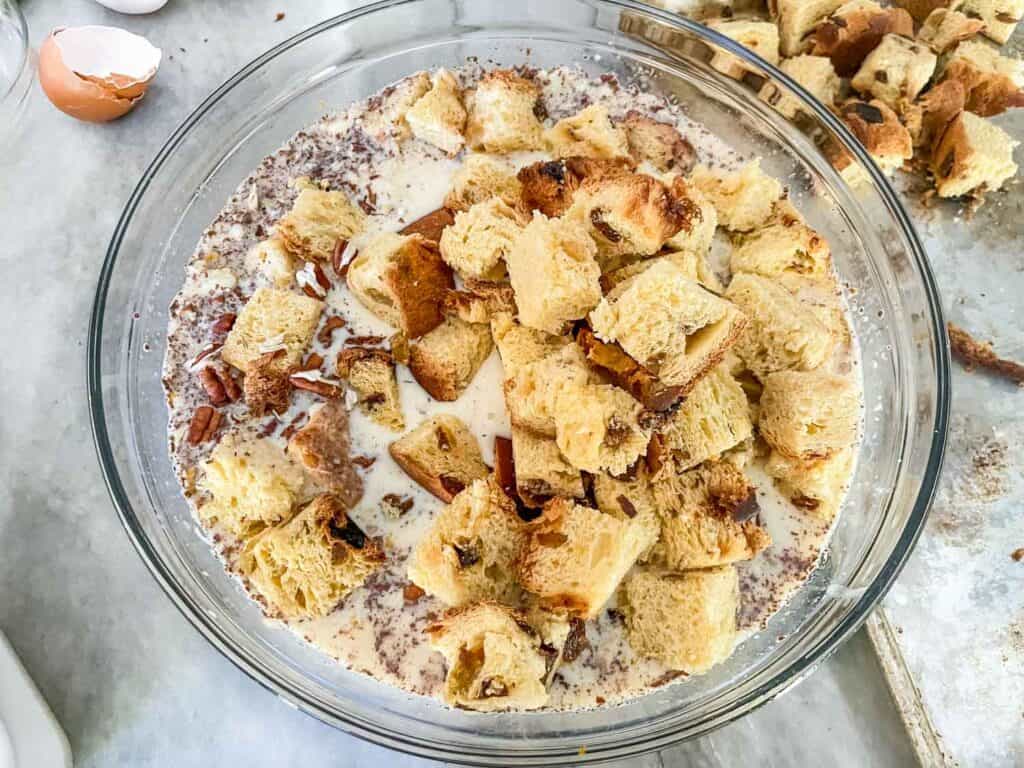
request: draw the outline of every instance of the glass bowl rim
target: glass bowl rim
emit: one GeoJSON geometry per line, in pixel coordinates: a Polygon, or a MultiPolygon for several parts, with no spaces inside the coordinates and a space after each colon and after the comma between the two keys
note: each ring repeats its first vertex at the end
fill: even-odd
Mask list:
{"type": "Polygon", "coordinates": [[[2,0],[1,5],[13,11],[13,16],[17,23],[20,38],[22,42],[21,61],[8,86],[0,94],[0,102],[2,102],[14,93],[31,62],[32,56],[32,49],[30,43],[27,22],[18,2],[2,0]]]}
{"type": "MultiPolygon", "coordinates": [[[[147,568],[181,614],[221,654],[267,690],[319,720],[381,746],[417,756],[456,762],[472,761],[475,754],[453,752],[454,744],[426,744],[329,708],[285,682],[234,646],[233,642],[178,585],[142,529],[121,480],[107,428],[101,377],[102,331],[107,295],[123,237],[139,204],[161,167],[190,131],[227,93],[274,58],[327,30],[396,7],[418,3],[423,0],[379,0],[325,20],[293,35],[246,64],[202,101],[172,133],[145,170],[119,217],[100,271],[89,323],[87,353],[87,388],[92,434],[105,484],[126,533],[147,568]]],[[[917,232],[891,185],[857,139],[831,111],[779,69],[732,40],[695,21],[634,0],[582,0],[587,3],[637,12],[711,43],[763,71],[792,90],[810,112],[836,135],[866,170],[877,191],[905,237],[922,280],[932,328],[936,377],[934,426],[926,465],[907,523],[882,568],[845,617],[812,649],[761,685],[742,695],[730,710],[704,730],[684,737],[689,738],[728,724],[768,702],[802,680],[841,646],[862,624],[899,575],[921,533],[937,488],[946,446],[950,401],[950,359],[943,312],[935,279],[917,232]]],[[[662,748],[684,738],[661,732],[634,739],[634,754],[662,748]]],[[[557,755],[570,762],[590,762],[609,758],[597,752],[579,755],[557,755]]],[[[548,750],[536,757],[553,757],[548,750]]]]}

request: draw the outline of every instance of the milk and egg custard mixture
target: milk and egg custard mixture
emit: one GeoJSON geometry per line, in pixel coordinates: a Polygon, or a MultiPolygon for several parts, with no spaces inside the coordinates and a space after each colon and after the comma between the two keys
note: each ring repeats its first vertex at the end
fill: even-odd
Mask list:
{"type": "Polygon", "coordinates": [[[341,663],[392,685],[472,710],[570,709],[612,704],[713,668],[766,621],[815,568],[853,470],[862,412],[856,349],[826,240],[806,224],[779,181],[684,116],[679,106],[608,76],[590,78],[577,69],[491,70],[476,67],[418,73],[296,134],[243,182],[202,237],[172,308],[165,368],[171,455],[194,514],[226,565],[265,613],[341,663]]]}

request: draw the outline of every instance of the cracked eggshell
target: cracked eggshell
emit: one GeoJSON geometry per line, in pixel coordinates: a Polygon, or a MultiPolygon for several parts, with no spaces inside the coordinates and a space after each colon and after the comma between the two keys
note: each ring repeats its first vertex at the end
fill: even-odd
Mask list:
{"type": "Polygon", "coordinates": [[[58,109],[75,118],[91,122],[106,122],[123,116],[141,100],[157,71],[162,52],[142,37],[114,27],[84,26],[72,28],[57,28],[47,38],[39,51],[39,77],[41,86],[49,99],[58,109]]]}

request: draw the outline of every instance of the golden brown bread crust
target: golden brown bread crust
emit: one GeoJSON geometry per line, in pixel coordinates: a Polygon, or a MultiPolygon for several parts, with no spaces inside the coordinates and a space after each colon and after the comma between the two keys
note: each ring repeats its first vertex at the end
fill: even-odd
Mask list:
{"type": "Polygon", "coordinates": [[[383,276],[384,282],[390,291],[400,313],[401,329],[409,339],[415,339],[439,326],[444,318],[441,308],[445,292],[455,287],[452,271],[442,258],[435,242],[420,238],[415,248],[403,248],[383,276]]]}
{"type": "Polygon", "coordinates": [[[363,481],[351,461],[348,411],[340,400],[329,400],[311,415],[309,422],[295,433],[288,443],[288,453],[296,459],[320,487],[335,494],[349,508],[354,507],[363,494],[363,481]]]}
{"type": "Polygon", "coordinates": [[[909,160],[913,153],[911,136],[894,111],[878,99],[866,102],[853,98],[842,105],[840,111],[843,120],[872,156],[884,158],[901,157],[909,160]]]}
{"type": "Polygon", "coordinates": [[[538,162],[519,169],[517,178],[522,186],[522,204],[527,211],[538,210],[550,218],[561,216],[570,206],[575,193],[585,178],[601,178],[610,174],[631,170],[635,165],[626,158],[606,159],[580,157],[570,157],[562,159],[538,162]]]}
{"type": "Polygon", "coordinates": [[[446,315],[453,316],[470,323],[488,323],[493,316],[500,314],[509,314],[514,315],[517,311],[513,288],[508,284],[469,278],[465,280],[462,290],[447,290],[442,303],[442,308],[446,315]]]}
{"type": "Polygon", "coordinates": [[[930,155],[935,143],[942,135],[949,124],[965,107],[965,90],[962,83],[955,79],[945,81],[933,87],[920,98],[917,104],[920,108],[920,127],[914,139],[914,145],[925,149],[926,155],[930,155]]]}
{"type": "Polygon", "coordinates": [[[949,322],[947,328],[953,355],[964,364],[965,369],[970,372],[979,367],[994,374],[1005,378],[1015,383],[1019,386],[1024,386],[1024,366],[1016,362],[998,357],[995,353],[990,342],[980,342],[976,340],[965,330],[949,322]]]}
{"type": "Polygon", "coordinates": [[[1010,108],[1024,107],[1024,91],[1007,75],[995,72],[987,72],[976,66],[969,59],[958,58],[949,62],[943,73],[943,83],[956,82],[960,83],[965,93],[965,109],[978,115],[984,117],[1000,114],[1010,108]]]}
{"type": "Polygon", "coordinates": [[[820,23],[812,35],[812,55],[828,57],[832,62],[838,75],[845,77],[852,76],[866,57],[879,43],[885,34],[891,33],[910,38],[914,35],[913,19],[906,10],[899,8],[858,8],[841,16],[836,12],[820,23]]]}
{"type": "Polygon", "coordinates": [[[627,391],[647,408],[656,411],[669,410],[685,396],[686,388],[678,386],[668,386],[659,381],[656,375],[638,363],[621,349],[620,345],[605,343],[598,339],[590,328],[582,327],[577,334],[576,341],[583,350],[588,362],[605,372],[614,383],[627,391]]]}
{"type": "Polygon", "coordinates": [[[922,24],[932,12],[939,8],[957,7],[962,4],[963,0],[895,0],[895,5],[899,6],[908,11],[915,21],[922,24]]]}

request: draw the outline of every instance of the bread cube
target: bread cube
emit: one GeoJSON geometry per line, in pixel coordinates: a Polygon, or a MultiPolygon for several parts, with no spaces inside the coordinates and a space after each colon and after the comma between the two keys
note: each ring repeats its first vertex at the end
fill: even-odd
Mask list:
{"type": "Polygon", "coordinates": [[[684,573],[663,572],[651,569],[641,569],[628,576],[620,592],[619,608],[624,614],[629,644],[638,655],[656,659],[671,669],[693,674],[705,672],[730,656],[736,643],[739,596],[738,576],[733,565],[684,573]]]}
{"type": "Polygon", "coordinates": [[[357,395],[359,409],[376,423],[394,431],[404,430],[404,419],[401,408],[393,358],[386,350],[357,347],[347,347],[339,354],[336,367],[338,376],[347,381],[357,395]]]}
{"type": "Polygon", "coordinates": [[[571,117],[564,118],[544,132],[544,140],[550,152],[557,158],[564,158],[577,156],[602,159],[631,158],[626,130],[621,127],[613,125],[606,107],[599,104],[592,104],[571,117]]]}
{"type": "Polygon", "coordinates": [[[522,186],[522,206],[529,211],[539,211],[549,218],[559,217],[568,210],[576,193],[585,178],[597,179],[617,175],[632,170],[634,166],[631,158],[601,159],[575,156],[551,161],[542,161],[525,166],[518,171],[517,177],[522,186]]]}
{"type": "Polygon", "coordinates": [[[539,435],[553,438],[556,434],[555,415],[559,407],[559,399],[567,390],[575,385],[596,382],[596,377],[587,366],[582,351],[574,345],[564,346],[541,359],[514,368],[510,374],[506,368],[506,380],[503,387],[511,424],[539,435]]]}
{"type": "Polygon", "coordinates": [[[389,445],[389,453],[398,465],[416,482],[442,501],[449,503],[464,489],[477,480],[485,478],[490,474],[490,469],[484,462],[475,436],[461,420],[449,414],[439,414],[424,421],[414,429],[389,445]]]}
{"type": "Polygon", "coordinates": [[[600,340],[618,343],[624,351],[668,385],[682,387],[684,394],[709,370],[721,361],[725,353],[738,339],[745,323],[744,315],[732,305],[689,279],[675,263],[667,259],[661,259],[647,269],[613,288],[590,314],[590,324],[600,340]]]}
{"type": "Polygon", "coordinates": [[[440,241],[440,250],[443,260],[464,278],[498,281],[506,276],[504,261],[514,242],[522,231],[524,222],[517,211],[498,198],[492,198],[487,201],[475,204],[467,211],[457,213],[453,224],[443,231],[440,241]]]}
{"type": "Polygon", "coordinates": [[[895,34],[886,34],[878,45],[867,57],[851,81],[852,87],[864,95],[870,95],[884,102],[897,110],[902,100],[913,101],[927,84],[935,71],[937,58],[925,45],[895,34]]]}
{"type": "Polygon", "coordinates": [[[482,77],[468,101],[469,113],[466,125],[466,140],[471,149],[487,152],[504,153],[523,150],[534,150],[542,147],[542,127],[534,112],[540,93],[537,85],[509,70],[492,70],[482,77]]]}
{"type": "Polygon", "coordinates": [[[513,426],[511,438],[516,482],[516,491],[526,505],[537,509],[553,497],[582,498],[585,492],[580,471],[572,466],[562,455],[554,439],[536,434],[527,430],[513,426]]]}
{"type": "Polygon", "coordinates": [[[454,156],[460,151],[464,143],[463,133],[468,115],[462,103],[462,94],[460,86],[454,76],[442,68],[433,75],[431,89],[416,101],[406,112],[405,119],[414,137],[440,149],[449,155],[454,156]]]}
{"type": "Polygon", "coordinates": [[[314,619],[329,615],[352,590],[361,586],[371,574],[383,564],[385,555],[379,543],[369,537],[348,517],[344,503],[332,494],[323,494],[316,497],[288,521],[264,530],[247,545],[239,560],[240,572],[265,600],[269,615],[286,619],[314,619]]]}
{"type": "Polygon", "coordinates": [[[358,503],[363,493],[363,481],[351,459],[351,444],[348,411],[340,400],[330,400],[311,409],[308,423],[294,433],[288,443],[287,452],[303,468],[318,487],[335,495],[350,509],[358,503]]]}
{"type": "Polygon", "coordinates": [[[576,341],[590,364],[610,379],[612,383],[628,392],[649,410],[659,412],[671,409],[686,394],[683,387],[669,385],[660,380],[656,375],[625,353],[618,344],[601,342],[590,328],[583,327],[576,333],[576,341]]]}
{"type": "Polygon", "coordinates": [[[953,11],[946,8],[939,8],[931,13],[919,31],[917,36],[919,41],[929,46],[934,53],[941,55],[953,48],[960,42],[973,37],[984,29],[984,22],[979,19],[973,19],[957,11],[953,11]]]}
{"type": "Polygon", "coordinates": [[[506,380],[510,379],[529,363],[534,363],[563,348],[572,342],[568,337],[550,334],[522,325],[514,320],[511,314],[501,313],[491,318],[491,333],[503,365],[506,380]]]}
{"type": "MultiPolygon", "coordinates": [[[[1024,64],[1018,59],[1004,56],[984,42],[966,41],[959,44],[946,61],[941,77],[942,83],[957,82],[964,88],[964,105],[968,111],[983,117],[999,114],[1009,108],[1024,106],[1024,64]]],[[[925,94],[926,97],[939,86],[925,94]]]]}
{"type": "Polygon", "coordinates": [[[290,253],[299,258],[307,260],[326,261],[330,259],[339,240],[347,242],[364,229],[366,216],[361,209],[354,205],[343,192],[325,190],[303,177],[294,183],[299,192],[289,212],[279,220],[276,226],[276,234],[290,253]]]}
{"type": "Polygon", "coordinates": [[[748,272],[771,278],[786,274],[800,274],[814,279],[831,280],[831,262],[830,251],[827,241],[813,229],[797,217],[779,217],[766,226],[750,233],[734,237],[730,265],[733,274],[748,272]]]}
{"type": "Polygon", "coordinates": [[[762,436],[775,450],[786,456],[803,461],[810,461],[827,457],[854,444],[857,438],[861,416],[860,400],[854,383],[848,378],[820,371],[781,371],[766,377],[760,403],[759,430],[762,436]]]}
{"type": "Polygon", "coordinates": [[[445,206],[456,211],[467,210],[477,203],[485,202],[495,197],[514,207],[519,204],[522,188],[515,174],[507,164],[486,155],[478,154],[468,154],[452,179],[452,187],[445,199],[445,206]]]}
{"type": "Polygon", "coordinates": [[[890,173],[904,164],[913,154],[913,141],[908,129],[901,123],[897,114],[882,101],[877,99],[866,102],[854,99],[843,104],[840,109],[840,114],[844,122],[871,155],[878,167],[885,173],[890,173]]]}
{"type": "Polygon", "coordinates": [[[567,610],[585,619],[596,617],[645,547],[640,526],[558,497],[547,504],[541,517],[528,525],[526,539],[518,562],[517,571],[522,586],[539,597],[542,606],[567,610]]]}
{"type": "Polygon", "coordinates": [[[276,288],[262,287],[257,289],[243,307],[226,339],[221,351],[222,360],[243,371],[266,353],[284,350],[275,360],[282,371],[300,363],[317,327],[324,305],[321,301],[307,296],[276,288]]]}
{"type": "Polygon", "coordinates": [[[263,284],[282,289],[290,287],[295,282],[295,272],[298,267],[296,261],[289,252],[281,238],[274,237],[262,241],[250,248],[245,257],[245,269],[260,276],[263,284]]]}
{"type": "Polygon", "coordinates": [[[771,452],[765,465],[766,473],[776,480],[780,491],[798,508],[826,521],[832,521],[838,512],[853,472],[855,453],[852,448],[843,448],[827,458],[806,462],[794,459],[776,451],[771,452]]]}
{"type": "Polygon", "coordinates": [[[821,323],[815,312],[796,299],[786,288],[764,277],[747,273],[735,275],[726,292],[726,298],[735,303],[747,316],[748,322],[734,349],[750,371],[762,381],[772,372],[784,370],[811,370],[820,366],[831,356],[835,342],[828,328],[821,323]]]}
{"type": "MultiPolygon", "coordinates": [[[[780,42],[779,29],[774,23],[752,19],[718,19],[707,22],[708,27],[737,42],[771,64],[778,64],[780,59],[780,42]]],[[[710,61],[710,66],[729,77],[740,80],[749,68],[736,56],[721,50],[715,50],[710,61]]]]}
{"type": "Polygon", "coordinates": [[[446,291],[455,287],[451,269],[444,262],[435,244],[419,235],[400,235],[393,233],[381,233],[364,246],[351,262],[346,277],[349,288],[360,302],[376,316],[400,330],[410,339],[418,338],[438,326],[443,321],[442,302],[446,291]]]}
{"type": "Polygon", "coordinates": [[[411,345],[408,364],[413,377],[434,399],[445,402],[456,401],[472,381],[480,367],[490,355],[493,345],[489,326],[483,323],[475,324],[465,322],[457,318],[449,317],[439,326],[411,345]]]}
{"type": "Polygon", "coordinates": [[[459,606],[488,599],[514,603],[519,590],[515,580],[514,567],[515,560],[526,539],[525,525],[516,512],[515,504],[491,478],[474,480],[434,517],[430,527],[413,550],[408,563],[408,579],[449,606],[459,606]]]}
{"type": "Polygon", "coordinates": [[[829,58],[840,76],[849,77],[856,73],[869,53],[876,48],[887,33],[910,38],[914,36],[913,19],[906,10],[899,8],[884,8],[872,0],[853,0],[845,3],[817,26],[811,38],[812,44],[811,53],[829,58]]]}
{"type": "Polygon", "coordinates": [[[366,133],[382,144],[389,140],[401,142],[411,137],[411,132],[405,118],[407,112],[418,100],[430,90],[432,83],[430,75],[426,72],[420,71],[401,80],[389,87],[389,95],[374,100],[374,108],[367,111],[362,117],[361,126],[366,133]]]}
{"type": "Polygon", "coordinates": [[[951,10],[959,10],[964,4],[964,0],[895,0],[894,4],[902,8],[906,9],[917,23],[922,24],[926,21],[928,16],[937,8],[947,8],[951,10]]]}
{"type": "Polygon", "coordinates": [[[783,56],[791,57],[803,52],[807,46],[809,34],[817,24],[843,4],[843,0],[768,0],[770,15],[778,24],[779,48],[783,56]]]}
{"type": "Polygon", "coordinates": [[[723,365],[712,370],[697,384],[670,419],[659,430],[662,451],[672,458],[674,471],[683,471],[710,459],[716,459],[723,453],[749,438],[753,431],[746,396],[742,387],[723,365]]]}
{"type": "Polygon", "coordinates": [[[443,693],[444,701],[451,706],[484,712],[494,712],[508,709],[527,710],[544,706],[548,699],[544,683],[547,673],[547,656],[540,650],[541,639],[518,611],[493,602],[482,602],[449,613],[439,622],[427,628],[432,648],[444,654],[448,668],[443,693]]]}
{"type": "Polygon", "coordinates": [[[957,79],[948,79],[939,83],[927,91],[912,105],[908,105],[904,110],[903,118],[915,148],[924,148],[925,157],[930,157],[936,140],[944,134],[946,128],[959,113],[964,109],[966,101],[966,92],[963,84],[957,79]]]}
{"type": "Polygon", "coordinates": [[[1007,43],[1024,14],[1024,0],[964,0],[961,9],[964,14],[971,18],[977,18],[984,22],[983,34],[1000,45],[1007,43]]]}
{"type": "Polygon", "coordinates": [[[446,315],[460,319],[464,322],[476,324],[481,323],[488,324],[495,315],[504,314],[514,315],[517,310],[513,290],[510,284],[471,279],[466,279],[462,290],[448,290],[443,298],[442,308],[446,315]]]}
{"type": "Polygon", "coordinates": [[[718,224],[732,231],[745,232],[762,225],[772,214],[775,204],[781,197],[784,191],[780,182],[761,171],[759,159],[755,159],[736,172],[713,171],[698,165],[691,176],[690,182],[709,199],[717,212],[718,224]]]}
{"type": "Polygon", "coordinates": [[[1013,152],[1019,142],[1015,141],[1003,130],[985,119],[965,111],[954,118],[940,138],[934,148],[931,165],[938,193],[942,197],[956,197],[998,190],[1009,179],[1014,178],[1018,168],[1013,159],[1013,152]]]}
{"type": "Polygon", "coordinates": [[[199,518],[206,526],[215,526],[240,539],[246,539],[288,517],[305,483],[304,471],[272,441],[245,439],[234,433],[227,433],[222,437],[202,467],[197,487],[211,497],[198,507],[199,518]]]}
{"type": "MultiPolygon", "coordinates": [[[[826,106],[831,106],[835,101],[842,85],[830,59],[821,55],[805,55],[781,60],[780,69],[792,78],[826,106]]],[[[766,81],[759,92],[759,97],[772,106],[783,115],[792,120],[801,109],[800,103],[793,97],[783,93],[772,81],[766,81]]]]}
{"type": "Polygon", "coordinates": [[[637,162],[646,161],[662,172],[675,171],[689,174],[696,162],[696,151],[690,142],[685,139],[674,125],[657,121],[634,110],[630,110],[621,124],[626,130],[630,153],[637,162]]]}
{"type": "Polygon", "coordinates": [[[603,471],[618,475],[627,471],[646,450],[651,434],[651,429],[644,419],[642,406],[625,391],[613,385],[581,384],[560,384],[554,414],[556,442],[564,457],[576,468],[594,473],[603,471]]]}
{"type": "Polygon", "coordinates": [[[601,270],[596,259],[597,248],[582,224],[570,220],[550,219],[536,212],[533,218],[516,240],[505,258],[519,313],[519,321],[525,325],[558,335],[572,322],[586,315],[601,299],[600,279],[601,270]]]}
{"type": "Polygon", "coordinates": [[[633,477],[616,478],[606,474],[596,474],[593,479],[593,489],[594,499],[600,511],[618,519],[632,523],[638,530],[642,550],[637,560],[642,563],[648,560],[661,535],[661,523],[651,485],[651,481],[646,471],[641,467],[633,477]]]}

